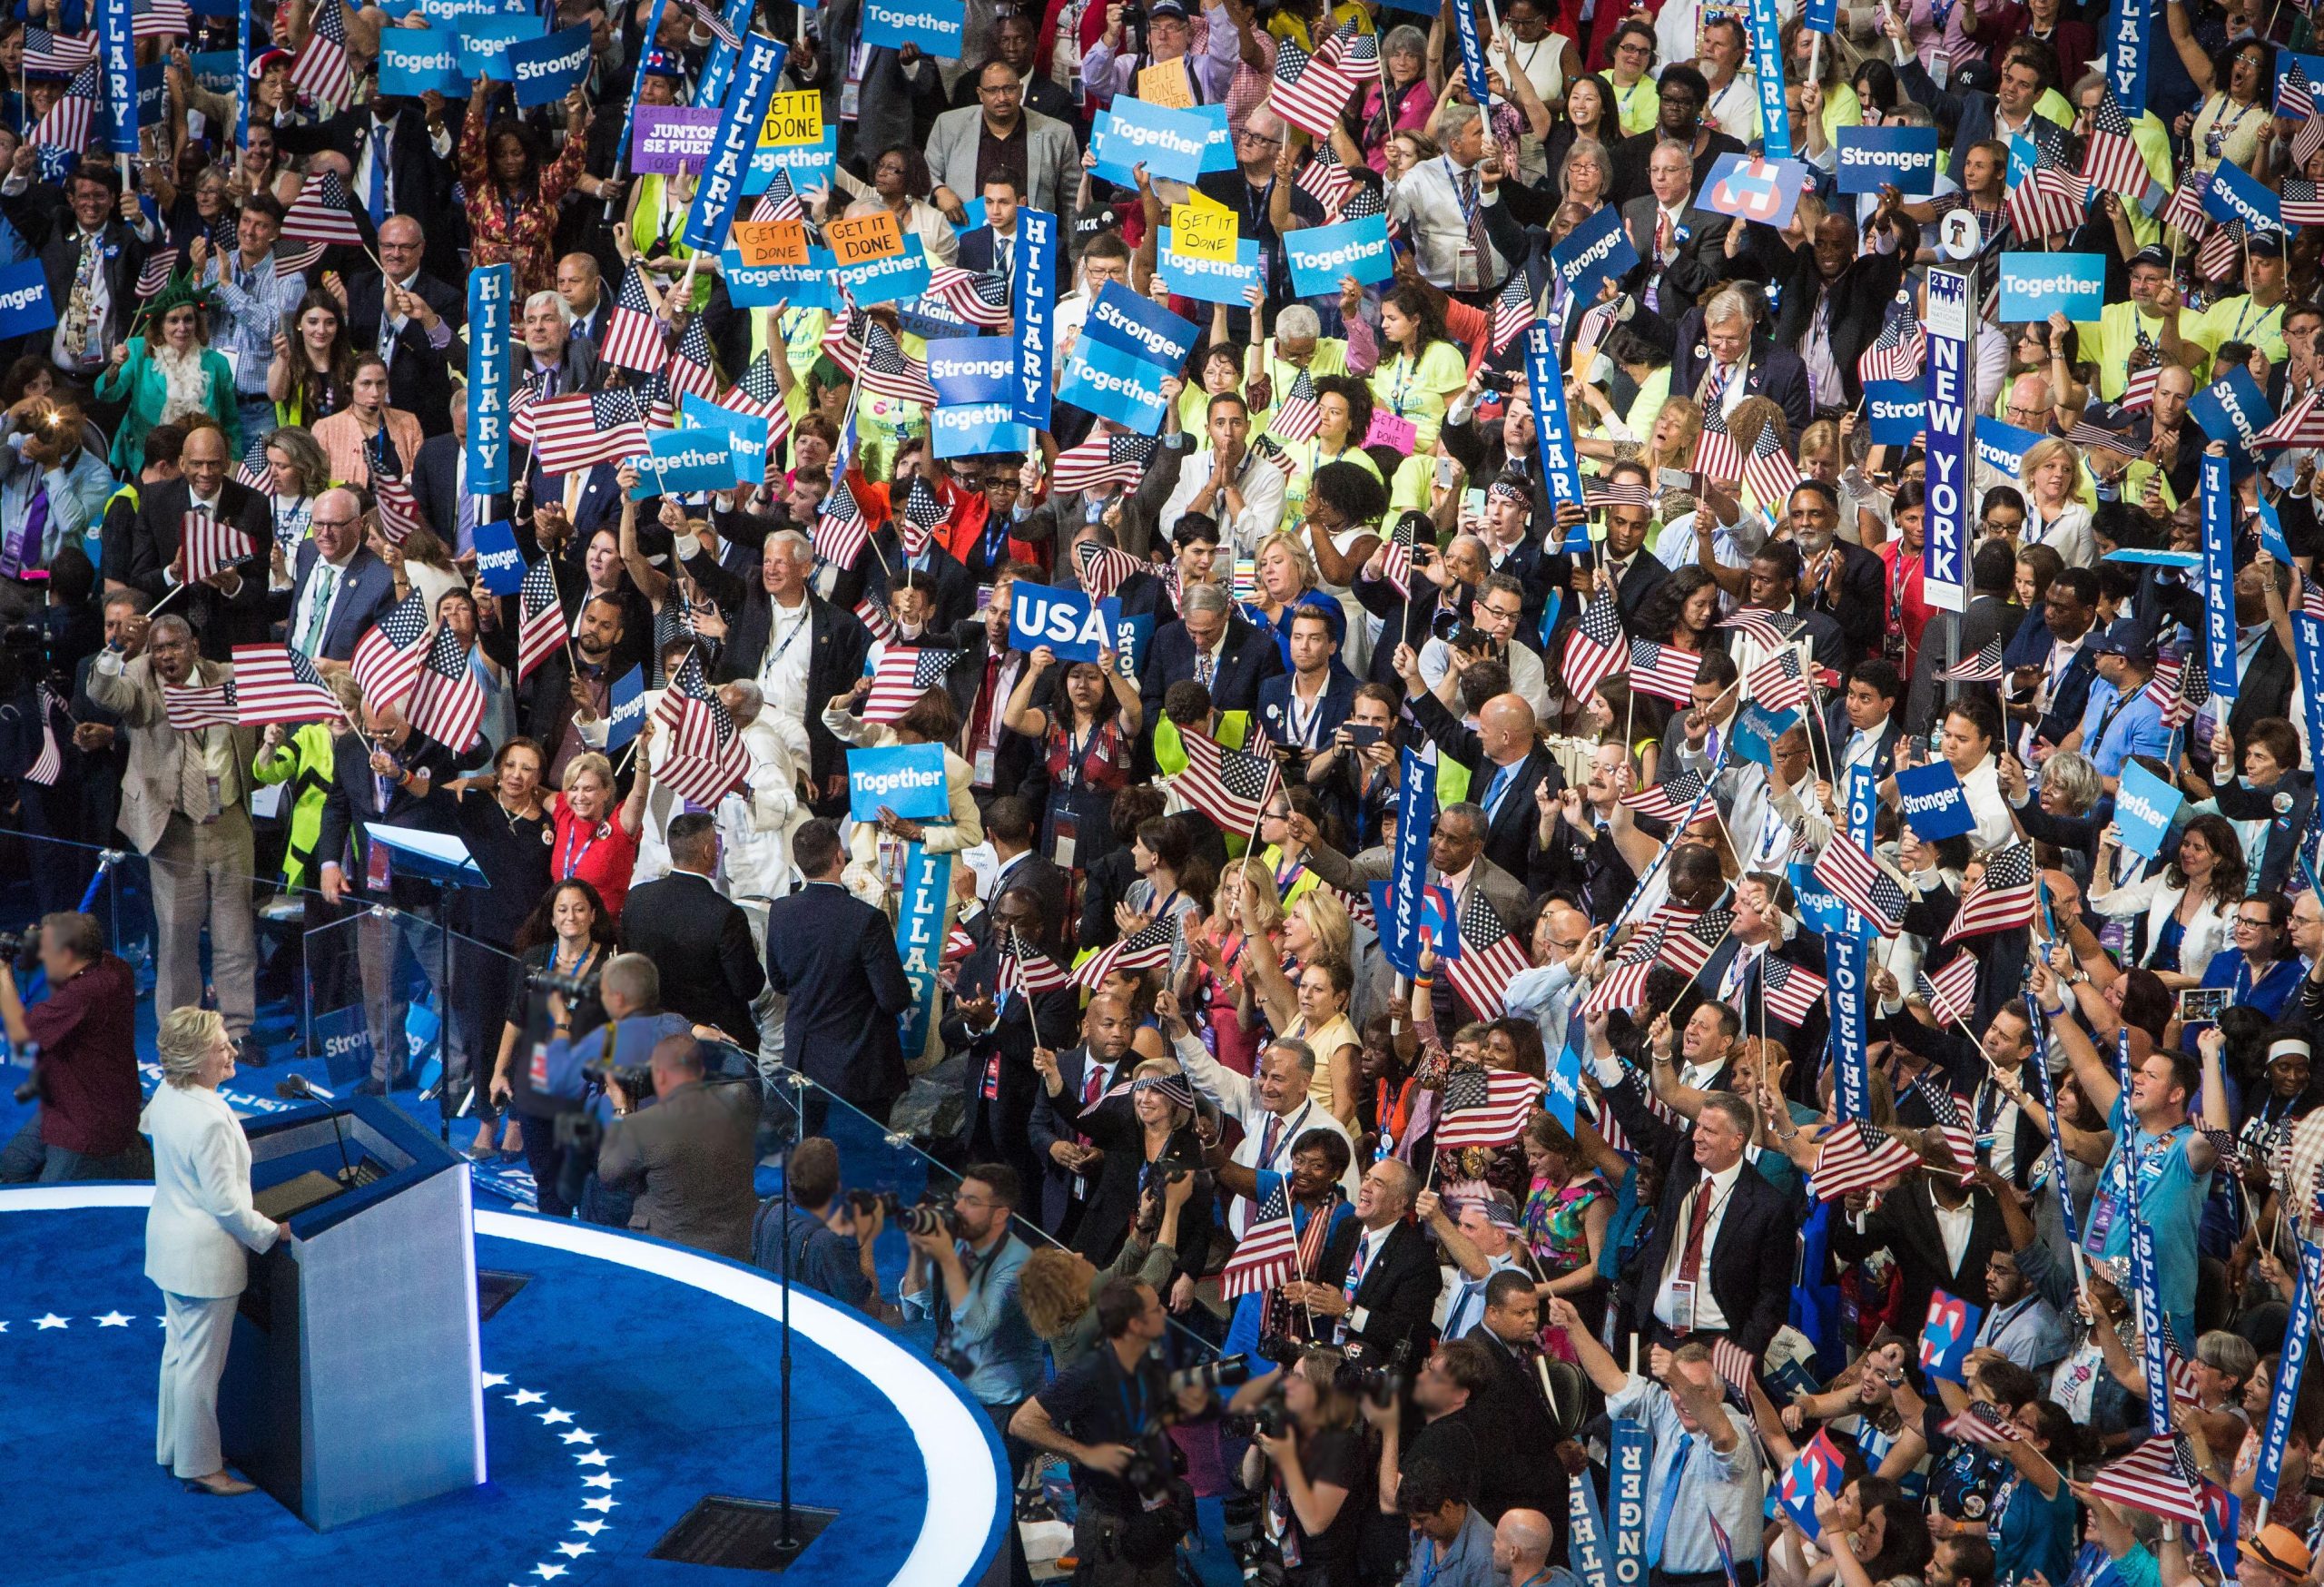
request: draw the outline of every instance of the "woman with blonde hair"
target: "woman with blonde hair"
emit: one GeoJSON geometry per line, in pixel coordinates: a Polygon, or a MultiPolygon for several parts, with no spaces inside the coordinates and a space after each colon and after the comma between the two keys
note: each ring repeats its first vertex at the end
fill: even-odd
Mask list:
{"type": "Polygon", "coordinates": [[[2083,480],[2082,457],[2074,443],[2059,437],[2046,437],[2027,448],[2021,461],[2019,481],[2025,503],[2026,519],[2020,531],[2021,547],[2045,544],[2055,549],[2066,566],[2089,567],[2096,564],[2091,509],[2079,499],[2083,480]]]}
{"type": "Polygon", "coordinates": [[[1344,645],[1346,616],[1340,603],[1320,590],[1315,560],[1302,536],[1294,530],[1277,530],[1258,541],[1255,560],[1257,588],[1256,598],[1242,606],[1246,618],[1274,639],[1285,669],[1290,668],[1290,636],[1294,613],[1304,608],[1324,616],[1335,642],[1344,645]]]}
{"type": "Polygon", "coordinates": [[[1150,1192],[1141,1199],[1141,1213],[1115,1258],[1102,1268],[1077,1251],[1048,1245],[1036,1248],[1018,1275],[1018,1300],[1034,1331],[1049,1346],[1055,1370],[1061,1374],[1098,1345],[1100,1332],[1094,1301],[1099,1290],[1114,1277],[1129,1277],[1159,1292],[1167,1289],[1178,1258],[1179,1220],[1194,1181],[1189,1175],[1161,1199],[1158,1225],[1149,1228],[1147,1217],[1157,1200],[1150,1192]]]}
{"type": "Polygon", "coordinates": [[[273,526],[272,546],[279,577],[278,587],[288,588],[300,544],[309,537],[313,500],[330,487],[329,467],[323,453],[308,430],[295,425],[276,428],[267,438],[265,457],[268,464],[267,491],[273,526]]]}
{"type": "Polygon", "coordinates": [[[639,835],[651,787],[650,759],[646,752],[655,727],[649,719],[639,728],[635,775],[630,794],[615,811],[614,804],[615,775],[609,757],[594,750],[576,755],[566,765],[560,792],[550,796],[552,881],[577,879],[590,882],[603,901],[607,916],[617,922],[636,862],[639,835]]]}
{"type": "Polygon", "coordinates": [[[216,1089],[236,1072],[236,1048],[219,1012],[193,1007],[173,1010],[161,1020],[156,1047],[163,1080],[141,1117],[140,1129],[153,1139],[155,1185],[145,1227],[145,1275],[164,1293],[165,1332],[159,1382],[156,1455],[193,1493],[228,1497],[254,1492],[254,1486],[225,1470],[216,1414],[218,1385],[224,1369],[239,1296],[247,1285],[246,1250],[264,1253],[290,1235],[289,1225],[269,1219],[253,1208],[249,1142],[237,1118],[216,1089]]]}
{"type": "Polygon", "coordinates": [[[1207,992],[1218,1061],[1244,1075],[1254,1072],[1257,1054],[1268,1033],[1242,967],[1245,963],[1280,957],[1285,912],[1270,862],[1263,854],[1250,854],[1230,861],[1216,891],[1214,914],[1203,931],[1203,941],[1218,943],[1217,960],[1204,959],[1197,971],[1196,995],[1207,992]],[[1246,939],[1251,945],[1248,955],[1243,950],[1246,939]]]}

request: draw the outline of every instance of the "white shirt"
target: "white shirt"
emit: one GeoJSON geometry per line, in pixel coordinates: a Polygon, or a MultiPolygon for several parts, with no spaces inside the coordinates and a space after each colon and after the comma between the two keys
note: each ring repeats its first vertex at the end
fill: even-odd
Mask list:
{"type": "Polygon", "coordinates": [[[329,630],[329,616],[346,587],[348,570],[355,553],[351,548],[344,559],[337,562],[320,561],[310,570],[287,635],[288,642],[313,658],[315,652],[307,650],[304,640],[310,632],[316,636],[317,646],[329,630]]]}
{"type": "MultiPolygon", "coordinates": [[[[1309,1129],[1326,1129],[1347,1139],[1344,1127],[1310,1097],[1281,1122],[1271,1143],[1265,1139],[1272,1116],[1259,1104],[1252,1079],[1219,1064],[1190,1032],[1179,1038],[1172,1050],[1191,1084],[1244,1126],[1244,1136],[1231,1159],[1238,1165],[1275,1172],[1287,1172],[1293,1143],[1309,1129]],[[1262,1158],[1262,1146],[1272,1145],[1272,1153],[1262,1158]]],[[[1229,1227],[1238,1238],[1245,1233],[1256,1210],[1249,1197],[1235,1197],[1229,1210],[1229,1227]]],[[[1351,1163],[1342,1179],[1343,1189],[1353,1199],[1358,1181],[1357,1155],[1351,1141],[1351,1163]]]]}
{"type": "Polygon", "coordinates": [[[1669,1254],[1654,1307],[1654,1316],[1668,1326],[1677,1326],[1680,1319],[1669,1286],[1679,1272],[1693,1220],[1704,1217],[1701,1262],[1695,1290],[1692,1326],[1697,1330],[1721,1330],[1728,1324],[1712,1295],[1709,1278],[1712,1252],[1744,1163],[1740,1158],[1727,1168],[1703,1178],[1684,1205],[1680,1223],[1673,1229],[1669,1254]]]}
{"type": "Polygon", "coordinates": [[[1974,1203],[1965,1198],[1958,1208],[1948,1208],[1941,1200],[1932,1197],[1932,1207],[1945,1249],[1949,1268],[1955,1273],[1959,1272],[1970,1239],[1974,1219],[1974,1203]]]}
{"type": "Polygon", "coordinates": [[[796,607],[785,607],[779,602],[771,603],[770,629],[758,679],[769,705],[783,715],[804,724],[807,719],[806,690],[812,648],[811,603],[803,597],[796,607]]]}

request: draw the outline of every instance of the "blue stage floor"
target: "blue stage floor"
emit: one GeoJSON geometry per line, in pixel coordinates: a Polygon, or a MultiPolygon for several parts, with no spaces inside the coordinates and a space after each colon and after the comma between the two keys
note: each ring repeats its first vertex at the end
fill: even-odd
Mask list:
{"type": "Polygon", "coordinates": [[[261,1493],[231,1502],[190,1494],[153,1463],[153,1395],[161,1344],[158,1294],[142,1274],[143,1187],[87,1185],[0,1192],[0,1488],[16,1524],[0,1558],[0,1581],[70,1587],[242,1587],[273,1582],[673,1584],[806,1580],[818,1587],[948,1587],[977,1578],[999,1541],[1000,1452],[988,1424],[948,1375],[875,1326],[812,1296],[799,1298],[793,1349],[793,1498],[842,1513],[786,1578],[673,1564],[645,1557],[666,1530],[707,1493],[770,1499],[776,1493],[780,1294],[763,1274],[607,1230],[508,1213],[479,1212],[477,1264],[529,1280],[482,1328],[489,1483],[320,1535],[261,1493]]]}

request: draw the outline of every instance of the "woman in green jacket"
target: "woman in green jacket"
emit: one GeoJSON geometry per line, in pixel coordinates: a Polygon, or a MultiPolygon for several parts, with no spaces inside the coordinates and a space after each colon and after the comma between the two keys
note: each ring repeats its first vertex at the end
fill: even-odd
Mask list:
{"type": "Polygon", "coordinates": [[[229,458],[240,458],[241,448],[234,375],[225,358],[209,347],[205,318],[212,296],[182,280],[168,287],[147,309],[143,331],[113,349],[110,366],[95,385],[100,401],[127,400],[127,408],[118,425],[110,461],[120,475],[134,478],[143,470],[144,437],[157,424],[207,413],[225,435],[229,458]]]}
{"type": "Polygon", "coordinates": [[[319,882],[320,869],[312,854],[334,766],[336,739],[351,730],[348,719],[360,709],[360,688],[350,675],[342,673],[330,679],[330,685],[347,715],[328,722],[308,723],[293,729],[279,723],[268,725],[251,770],[255,781],[261,785],[289,784],[288,840],[281,879],[284,893],[294,895],[311,882],[319,882]]]}

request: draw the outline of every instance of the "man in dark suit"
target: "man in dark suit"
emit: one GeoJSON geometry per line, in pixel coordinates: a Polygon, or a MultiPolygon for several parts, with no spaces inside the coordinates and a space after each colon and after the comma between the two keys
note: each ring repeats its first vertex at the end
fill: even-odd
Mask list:
{"type": "Polygon", "coordinates": [[[788,999],[783,1030],[783,1060],[838,1098],[882,1123],[908,1085],[897,1020],[912,1003],[913,992],[896,949],[893,925],[881,910],[854,898],[841,882],[847,850],[835,823],[817,818],[802,824],[793,840],[793,858],[808,885],[770,903],[766,925],[767,983],[788,999]]]}
{"type": "MultiPolygon", "coordinates": [[[[120,179],[110,163],[84,160],[66,179],[65,203],[38,255],[57,322],[54,330],[35,332],[13,343],[15,348],[47,359],[86,385],[103,373],[113,349],[126,342],[140,298],[134,289],[149,247],[117,214],[120,179]],[[85,262],[93,279],[101,275],[105,290],[105,306],[99,315],[94,293],[85,293],[76,301],[73,290],[85,262]]],[[[99,422],[108,427],[119,409],[104,406],[99,422]]]]}
{"type": "Polygon", "coordinates": [[[960,1142],[969,1160],[999,1159],[1015,1166],[1028,1187],[1043,1183],[1044,1168],[1028,1132],[1036,1098],[1044,1089],[1034,1068],[1032,1052],[1069,1037],[1078,1027],[1078,994],[1041,944],[1050,933],[1038,897],[1029,888],[1013,887],[993,899],[989,940],[962,962],[955,979],[953,1004],[940,1025],[947,1051],[967,1051],[964,1073],[966,1110],[960,1142]],[[1004,956],[1020,949],[1024,971],[1009,964],[1004,981],[1004,956]],[[1029,991],[1029,982],[1054,975],[1057,990],[1029,991]]]}
{"type": "MultiPolygon", "coordinates": [[[[454,172],[451,162],[457,129],[426,114],[416,98],[381,95],[312,125],[278,128],[275,140],[285,153],[304,156],[329,151],[343,156],[350,164],[347,190],[361,227],[378,232],[383,264],[398,269],[386,256],[386,232],[396,217],[409,217],[442,238],[428,262],[439,276],[458,273],[459,261],[447,222],[454,172]]],[[[447,104],[445,111],[456,123],[463,107],[447,104]]]]}
{"type": "Polygon", "coordinates": [[[1294,614],[1290,639],[1293,671],[1265,678],[1259,685],[1256,705],[1256,723],[1277,750],[1295,758],[1303,771],[1305,757],[1330,745],[1337,730],[1350,717],[1357,680],[1338,661],[1338,645],[1321,613],[1304,607],[1294,614]]]}
{"type": "Polygon", "coordinates": [[[1797,354],[1757,330],[1749,299],[1732,288],[1716,294],[1705,309],[1689,310],[1680,324],[1671,373],[1671,391],[1706,404],[1716,391],[1724,413],[1743,395],[1767,397],[1781,407],[1794,437],[1806,429],[1814,413],[1807,371],[1797,354]]]}
{"type": "Polygon", "coordinates": [[[349,661],[359,637],[396,604],[393,572],[363,544],[362,508],[352,491],[333,488],[316,498],[310,512],[310,537],[300,543],[294,564],[293,583],[286,600],[276,601],[288,645],[311,660],[349,661]]]}
{"type": "Polygon", "coordinates": [[[593,350],[602,344],[612,305],[612,294],[606,290],[602,271],[596,259],[587,251],[565,254],[556,263],[556,290],[573,317],[566,327],[570,338],[586,343],[593,350]]]}
{"type": "MultiPolygon", "coordinates": [[[[1003,13],[991,28],[991,58],[1010,65],[1021,77],[1025,109],[1084,130],[1088,117],[1076,106],[1073,97],[1044,71],[1035,69],[1036,19],[1020,13],[1003,13]]],[[[978,104],[980,72],[963,73],[952,91],[951,107],[957,109],[978,104]]]]}
{"type": "MultiPolygon", "coordinates": [[[[455,399],[450,411],[450,431],[426,439],[414,459],[409,485],[424,518],[448,549],[463,557],[474,549],[473,522],[512,522],[512,501],[507,492],[493,494],[478,514],[468,502],[466,457],[467,418],[464,402],[455,399]]],[[[520,547],[529,536],[519,536],[520,547]]]]}
{"type": "Polygon", "coordinates": [[[1259,682],[1282,671],[1281,658],[1273,639],[1234,614],[1231,598],[1218,586],[1196,586],[1185,592],[1180,619],[1155,635],[1141,685],[1148,730],[1160,719],[1163,698],[1171,684],[1191,677],[1206,683],[1216,711],[1251,711],[1256,705],[1259,682]]]}
{"type": "Polygon", "coordinates": [[[2053,749],[2082,722],[2095,669],[2095,657],[2088,644],[2097,615],[2097,578],[2090,569],[2067,567],[2053,579],[2038,611],[2028,616],[2006,647],[2002,660],[2007,672],[2010,745],[2024,761],[2033,764],[2032,744],[2045,740],[2053,749]]]}
{"type": "Polygon", "coordinates": [[[945,631],[971,617],[976,610],[978,584],[968,568],[934,537],[915,557],[905,554],[899,534],[897,518],[890,518],[876,527],[860,554],[853,571],[861,584],[861,593],[884,610],[888,608],[894,592],[907,578],[916,577],[930,606],[924,622],[930,630],[945,631]]]}
{"type": "MultiPolygon", "coordinates": [[[[1008,794],[993,800],[983,813],[984,835],[994,850],[996,863],[990,885],[982,891],[995,900],[1010,889],[1029,889],[1039,899],[1047,932],[1041,944],[1054,955],[1065,959],[1072,951],[1066,934],[1072,923],[1068,904],[1071,877],[1068,872],[1035,850],[1040,818],[1038,807],[1024,797],[1008,794]]],[[[990,940],[992,924],[990,912],[970,899],[963,902],[959,918],[961,925],[980,945],[990,940]]],[[[973,878],[964,864],[955,875],[973,878]]]]}
{"type": "Polygon", "coordinates": [[[1895,665],[1884,657],[1878,656],[1858,663],[1847,675],[1845,688],[1826,712],[1825,739],[1841,771],[1835,786],[1843,785],[1849,767],[1867,767],[1876,782],[1886,779],[1894,769],[1895,745],[1901,731],[1896,713],[1900,685],[1895,665]]]}
{"type": "MultiPolygon", "coordinates": [[[[1975,656],[1986,644],[1998,641],[2006,655],[2028,614],[2014,601],[2015,555],[2007,541],[1990,538],[1979,546],[1971,562],[1971,598],[1963,616],[1959,656],[1965,659],[1975,656]]],[[[1947,691],[1935,677],[1945,665],[1944,646],[1927,634],[1914,661],[1901,725],[1905,733],[1925,736],[1935,724],[1937,705],[1947,691]]]]}
{"type": "Polygon", "coordinates": [[[1692,1130],[1683,1134],[1654,1116],[1635,1080],[1620,1075],[1605,1035],[1606,1015],[1590,1014],[1586,1021],[1600,1080],[1614,1077],[1602,1092],[1634,1144],[1655,1157],[1664,1170],[1658,1216],[1640,1264],[1624,1275],[1620,1299],[1627,1325],[1661,1345],[1727,1336],[1752,1355],[1763,1354],[1787,1316],[1791,1292],[1791,1263],[1768,1260],[1768,1252],[1788,1251],[1796,1236],[1789,1199],[1744,1158],[1754,1124],[1750,1106],[1727,1092],[1709,1095],[1692,1130]]]}
{"type": "Polygon", "coordinates": [[[1693,163],[1685,146],[1665,142],[1652,150],[1648,169],[1649,192],[1622,204],[1622,221],[1640,261],[1623,285],[1646,308],[1674,322],[1705,291],[1728,274],[1725,251],[1728,232],[1736,223],[1729,216],[1693,207],[1693,163]]]}
{"type": "Polygon", "coordinates": [[[1986,86],[1961,86],[1957,94],[1939,87],[1910,51],[1897,73],[1900,86],[1915,103],[1928,107],[1942,134],[1949,133],[1951,154],[1945,174],[1957,185],[1963,182],[1966,154],[1977,143],[2023,135],[2034,143],[2046,163],[2064,163],[2068,149],[2067,130],[2034,112],[2035,104],[2054,84],[2050,78],[2058,66],[2053,54],[2024,40],[2005,53],[1996,79],[1981,70],[1954,83],[1981,79],[1986,86]]]}
{"type": "Polygon", "coordinates": [[[1478,710],[1478,726],[1472,731],[1421,683],[1418,666],[1407,647],[1399,647],[1398,665],[1407,687],[1407,705],[1416,723],[1441,751],[1470,771],[1470,802],[1481,808],[1485,821],[1484,855],[1513,878],[1530,875],[1539,846],[1540,826],[1535,790],[1545,783],[1552,794],[1566,784],[1557,761],[1538,744],[1534,711],[1513,693],[1493,696],[1478,710]]]}
{"type": "Polygon", "coordinates": [[[1022,202],[1021,187],[1016,178],[998,172],[984,182],[981,188],[986,224],[961,232],[959,236],[956,266],[980,274],[995,273],[1012,282],[1018,267],[1019,232],[1016,222],[1018,207],[1022,202]]]}
{"type": "Polygon", "coordinates": [[[976,774],[975,788],[980,800],[1045,787],[1040,740],[1008,730],[1002,724],[1006,703],[1027,662],[1025,653],[1010,648],[1009,642],[1011,576],[995,584],[988,609],[953,628],[948,643],[961,654],[944,680],[962,722],[968,725],[965,754],[976,774]]]}
{"type": "MultiPolygon", "coordinates": [[[[1501,1422],[1502,1446],[1513,1451],[1551,1450],[1560,1439],[1559,1419],[1544,1394],[1542,1375],[1536,1366],[1539,1308],[1531,1276],[1513,1267],[1493,1275],[1485,1284],[1482,1322],[1466,1336],[1482,1347],[1493,1365],[1492,1388],[1479,1399],[1489,1418],[1501,1422]]],[[[1479,1507],[1495,1520],[1511,1509],[1530,1509],[1549,1516],[1565,1513],[1569,1485],[1563,1465],[1557,1459],[1500,1461],[1480,1474],[1479,1507]]]]}
{"type": "Polygon", "coordinates": [[[712,877],[718,853],[715,817],[706,813],[688,812],[670,821],[667,840],[672,869],[665,877],[631,889],[624,908],[620,929],[625,951],[646,954],[661,968],[664,1007],[697,1024],[714,1027],[745,1051],[758,1051],[758,1030],[751,1006],[767,980],[744,911],[721,893],[712,877]]]}
{"type": "Polygon", "coordinates": [[[1418,1187],[1416,1171],[1408,1164],[1392,1158],[1372,1165],[1360,1182],[1354,1202],[1355,1217],[1339,1223],[1318,1262],[1315,1279],[1283,1286],[1284,1298],[1322,1317],[1335,1318],[1341,1342],[1361,1342],[1368,1357],[1384,1359],[1407,1346],[1415,1359],[1430,1336],[1433,1309],[1443,1286],[1442,1273],[1429,1238],[1408,1218],[1418,1187]]]}
{"type": "Polygon", "coordinates": [[[1931,1168],[1913,1174],[1900,1188],[1881,1197],[1876,1209],[1864,1192],[1848,1197],[1847,1217],[1831,1220],[1831,1241],[1834,1253],[1852,1262],[1886,1247],[1896,1260],[1900,1287],[1896,1316],[1899,1319],[1925,1318],[1933,1291],[1941,1290],[1978,1307],[1986,1304],[1986,1266],[1992,1253],[2012,1249],[2002,1215],[1991,1192],[1981,1186],[1963,1187],[1955,1176],[1931,1168]],[[1969,1226],[1959,1262],[1952,1262],[1940,1217],[1958,1219],[1965,1214],[1969,1226]]]}
{"type": "Polygon", "coordinates": [[[909,64],[897,49],[884,45],[867,46],[856,60],[862,23],[862,0],[837,0],[823,15],[822,35],[806,47],[794,43],[788,62],[789,77],[799,86],[815,88],[835,97],[851,78],[859,82],[860,118],[842,122],[839,157],[866,169],[886,150],[901,143],[920,148],[943,104],[944,88],[935,61],[915,50],[909,64]]]}
{"type": "Polygon", "coordinates": [[[389,362],[389,406],[415,413],[426,435],[448,430],[457,334],[465,319],[465,294],[420,268],[427,243],[421,224],[408,214],[396,214],[379,229],[378,251],[384,271],[360,272],[346,284],[344,300],[350,336],[359,350],[376,351],[389,362]]]}
{"type": "Polygon", "coordinates": [[[1837,537],[1841,509],[1837,490],[1824,480],[1805,479],[1791,492],[1787,508],[1795,543],[1804,560],[1807,593],[1801,603],[1806,611],[1830,617],[1846,641],[1846,664],[1881,653],[1885,629],[1886,567],[1874,552],[1837,537]]]}
{"type": "Polygon", "coordinates": [[[1127,1078],[1140,1061],[1128,1044],[1134,1030],[1127,1003],[1102,994],[1094,998],[1079,1026],[1080,1042],[1054,1054],[1063,1093],[1076,1107],[1062,1108],[1049,1097],[1045,1081],[1038,1089],[1026,1132],[1042,1166],[1040,1226],[1059,1240],[1074,1239],[1079,1217],[1097,1184],[1096,1159],[1103,1155],[1068,1120],[1092,1107],[1113,1085],[1127,1078]]]}
{"type": "Polygon", "coordinates": [[[234,643],[261,643],[267,637],[265,557],[273,531],[268,500],[228,477],[227,439],[214,425],[207,423],[187,433],[182,452],[180,478],[144,488],[123,567],[123,578],[157,604],[177,587],[184,521],[190,511],[202,510],[239,529],[256,549],[246,562],[212,576],[172,603],[172,609],[185,616],[198,636],[204,658],[226,660],[234,643]]]}
{"type": "Polygon", "coordinates": [[[1866,226],[1869,231],[1888,232],[1898,244],[1891,252],[1860,248],[1853,211],[1832,211],[1819,222],[1812,238],[1791,250],[1776,267],[1775,278],[1781,285],[1774,340],[1777,345],[1797,349],[1823,310],[1833,360],[1838,370],[1846,403],[1852,407],[1861,400],[1859,356],[1878,336],[1896,299],[1905,266],[1918,251],[1919,228],[1890,201],[1884,201],[1866,226]]]}

